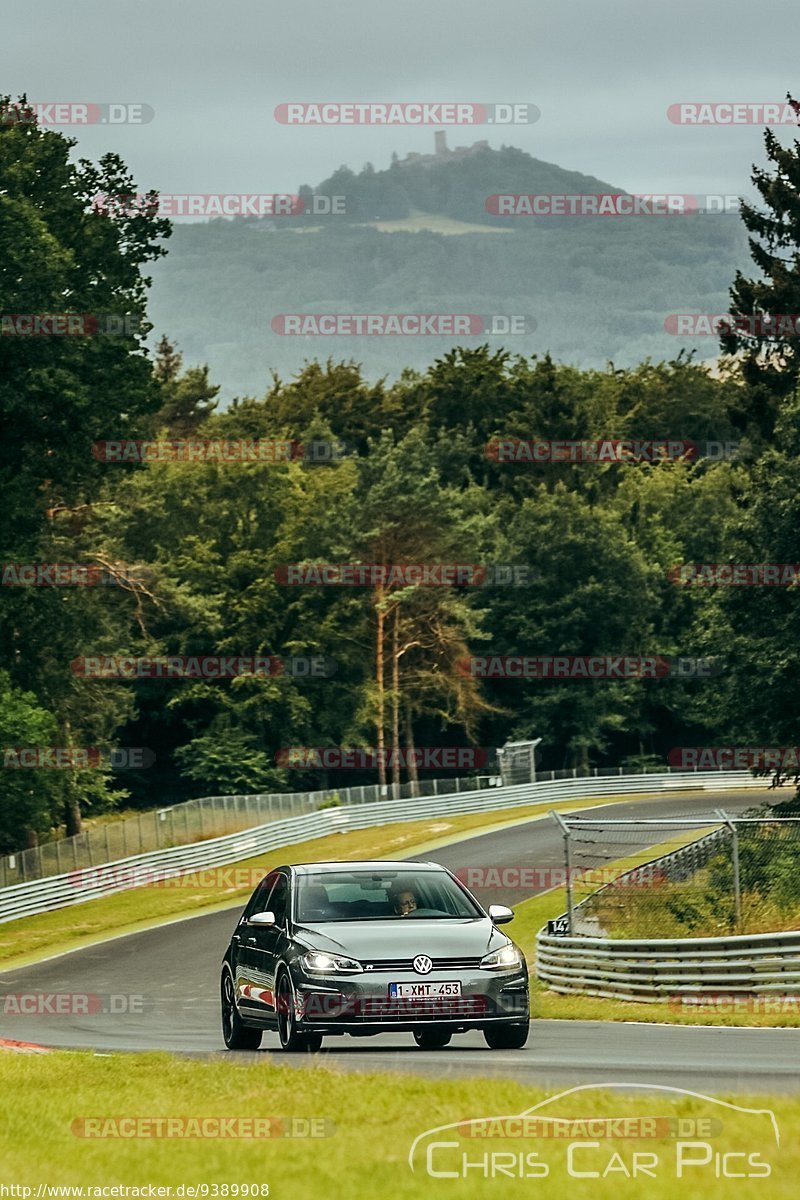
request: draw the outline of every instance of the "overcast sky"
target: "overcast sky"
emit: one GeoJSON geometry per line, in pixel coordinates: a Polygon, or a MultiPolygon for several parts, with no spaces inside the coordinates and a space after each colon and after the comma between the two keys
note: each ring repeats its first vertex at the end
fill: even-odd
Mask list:
{"type": "Polygon", "coordinates": [[[1,90],[39,101],[140,102],[152,106],[156,117],[147,125],[96,126],[78,130],[81,153],[94,159],[109,148],[121,153],[142,189],[202,193],[294,191],[301,182],[316,184],[343,162],[357,170],[367,161],[387,167],[392,152],[431,151],[433,128],[292,127],[275,122],[274,106],[286,101],[432,101],[531,102],[543,113],[538,123],[499,130],[485,126],[448,130],[450,146],[488,137],[492,146],[514,144],[537,157],[599,177],[632,192],[750,194],[750,164],[764,161],[761,126],[685,127],[668,122],[666,107],[680,101],[782,101],[788,89],[799,94],[800,5],[791,0],[775,0],[760,12],[750,0],[674,0],[666,5],[633,0],[502,1],[493,5],[472,0],[407,0],[400,5],[373,0],[306,0],[293,4],[261,0],[37,0],[35,6],[8,8],[3,24],[1,90]]]}

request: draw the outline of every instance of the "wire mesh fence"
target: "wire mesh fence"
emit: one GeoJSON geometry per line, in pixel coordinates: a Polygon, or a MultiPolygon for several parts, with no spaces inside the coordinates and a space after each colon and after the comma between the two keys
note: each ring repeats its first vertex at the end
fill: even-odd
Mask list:
{"type": "Polygon", "coordinates": [[[461,778],[423,780],[397,785],[372,785],[304,792],[205,797],[115,820],[103,821],[75,836],[50,841],[0,858],[0,888],[120,860],[133,855],[202,841],[327,807],[448,794],[481,789],[500,782],[499,776],[478,775],[461,778]]]}
{"type": "Polygon", "coordinates": [[[706,937],[800,930],[800,817],[731,816],[718,809],[715,816],[661,820],[611,820],[566,818],[553,814],[564,834],[564,872],[568,905],[560,929],[575,936],[640,939],[706,937]]]}

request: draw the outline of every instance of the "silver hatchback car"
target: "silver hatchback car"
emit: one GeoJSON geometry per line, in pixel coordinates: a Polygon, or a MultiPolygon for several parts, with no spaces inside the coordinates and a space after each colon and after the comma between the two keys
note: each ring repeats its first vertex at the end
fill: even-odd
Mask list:
{"type": "Polygon", "coordinates": [[[487,912],[452,873],[437,863],[370,861],[317,863],[281,867],[269,873],[253,893],[236,926],[222,963],[221,998],[223,1036],[228,1049],[256,1049],[265,1030],[276,1030],[285,1050],[319,1050],[323,1035],[369,1036],[394,1030],[411,1032],[422,1050],[446,1047],[454,1033],[479,1028],[491,1049],[512,1049],[524,1047],[529,1031],[528,969],[522,952],[497,926],[514,919],[512,909],[492,904],[487,912]]]}

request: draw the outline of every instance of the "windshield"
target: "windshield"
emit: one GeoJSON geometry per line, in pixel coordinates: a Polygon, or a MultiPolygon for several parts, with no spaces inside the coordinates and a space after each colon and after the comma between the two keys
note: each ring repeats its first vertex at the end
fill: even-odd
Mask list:
{"type": "Polygon", "coordinates": [[[479,918],[484,915],[473,901],[447,873],[435,871],[409,871],[344,871],[312,873],[298,877],[296,892],[296,920],[301,923],[315,924],[349,921],[479,918]]]}

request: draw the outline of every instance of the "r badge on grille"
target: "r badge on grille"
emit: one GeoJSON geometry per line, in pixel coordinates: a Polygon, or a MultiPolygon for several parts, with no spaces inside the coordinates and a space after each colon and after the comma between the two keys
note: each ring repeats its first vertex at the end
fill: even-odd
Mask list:
{"type": "Polygon", "coordinates": [[[426,955],[419,955],[413,959],[413,969],[420,974],[428,974],[432,969],[432,960],[426,955]]]}

